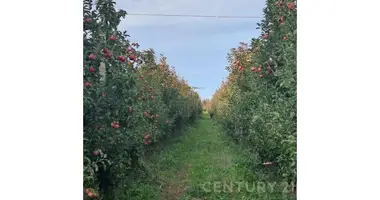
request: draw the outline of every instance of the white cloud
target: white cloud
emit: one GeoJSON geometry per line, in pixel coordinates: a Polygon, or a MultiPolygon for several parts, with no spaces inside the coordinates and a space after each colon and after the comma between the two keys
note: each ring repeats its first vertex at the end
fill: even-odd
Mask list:
{"type": "MultiPolygon", "coordinates": [[[[125,10],[131,13],[167,14],[183,14],[212,15],[247,16],[262,16],[262,9],[266,1],[262,0],[117,0],[116,2],[117,7],[125,10]]],[[[245,19],[219,19],[180,17],[166,17],[144,16],[127,16],[127,19],[122,22],[129,27],[134,26],[159,26],[196,24],[200,23],[203,25],[209,25],[217,21],[224,20],[234,24],[234,20],[247,20],[245,19]]]]}

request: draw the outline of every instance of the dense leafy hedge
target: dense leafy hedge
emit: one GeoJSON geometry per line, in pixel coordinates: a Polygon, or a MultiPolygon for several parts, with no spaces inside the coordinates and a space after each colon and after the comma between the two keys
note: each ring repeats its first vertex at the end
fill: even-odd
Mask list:
{"type": "Polygon", "coordinates": [[[257,153],[263,162],[272,162],[279,167],[277,171],[279,175],[288,180],[296,180],[296,63],[296,13],[295,2],[288,0],[267,0],[267,5],[264,10],[264,17],[258,28],[262,30],[262,36],[252,39],[250,46],[242,43],[237,49],[233,49],[228,57],[230,64],[227,68],[230,72],[228,78],[216,92],[210,102],[210,110],[215,113],[217,119],[224,127],[232,137],[236,141],[249,148],[252,152],[257,153]]]}
{"type": "Polygon", "coordinates": [[[174,69],[169,67],[163,55],[157,62],[153,50],[139,51],[137,43],[131,43],[126,32],[117,31],[120,21],[126,14],[124,10],[115,11],[115,2],[111,0],[97,0],[96,5],[90,0],[84,0],[84,61],[83,65],[84,81],[84,174],[85,199],[95,198],[100,199],[123,199],[123,192],[128,190],[130,177],[136,170],[141,169],[139,158],[154,144],[172,135],[185,123],[194,121],[202,111],[200,98],[184,80],[178,77],[174,69]]]}

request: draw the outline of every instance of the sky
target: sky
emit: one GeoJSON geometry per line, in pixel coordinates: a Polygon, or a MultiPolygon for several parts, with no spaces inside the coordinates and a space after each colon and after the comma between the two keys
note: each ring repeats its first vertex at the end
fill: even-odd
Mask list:
{"type": "MultiPolygon", "coordinates": [[[[197,90],[202,99],[211,98],[214,93],[228,73],[225,68],[228,64],[226,57],[231,48],[237,47],[240,42],[249,42],[251,38],[260,35],[260,30],[256,30],[257,24],[261,19],[242,19],[175,17],[142,16],[128,15],[120,25],[120,30],[126,30],[131,37],[131,42],[138,42],[141,49],[153,48],[158,56],[163,53],[167,58],[168,65],[174,66],[178,74],[186,80],[192,86],[204,88],[197,90]]],[[[262,11],[265,4],[265,0],[206,0],[116,0],[116,7],[131,13],[168,14],[203,15],[246,16],[263,16],[262,11]]]]}

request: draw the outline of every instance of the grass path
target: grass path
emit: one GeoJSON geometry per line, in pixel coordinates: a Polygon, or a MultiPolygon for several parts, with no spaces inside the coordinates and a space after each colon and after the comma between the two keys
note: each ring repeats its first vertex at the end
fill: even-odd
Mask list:
{"type": "Polygon", "coordinates": [[[245,152],[232,143],[222,132],[218,126],[204,114],[203,119],[198,121],[196,125],[191,128],[178,138],[174,139],[172,143],[162,151],[151,158],[148,164],[153,174],[156,178],[157,185],[150,183],[141,183],[136,189],[137,192],[132,199],[147,199],[152,200],[156,199],[169,200],[224,200],[273,199],[296,199],[291,195],[283,193],[285,186],[281,184],[273,185],[273,182],[269,182],[265,171],[261,171],[255,174],[247,170],[252,166],[252,159],[247,159],[245,152]],[[263,180],[260,183],[256,180],[263,180]]]}

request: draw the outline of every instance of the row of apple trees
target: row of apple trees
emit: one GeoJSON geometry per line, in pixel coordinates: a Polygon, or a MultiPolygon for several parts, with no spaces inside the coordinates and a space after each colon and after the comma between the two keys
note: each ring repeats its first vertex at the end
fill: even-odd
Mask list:
{"type": "Polygon", "coordinates": [[[296,129],[297,125],[296,102],[296,48],[297,24],[296,3],[290,0],[266,0],[267,4],[264,10],[264,19],[257,26],[262,32],[258,38],[254,38],[249,44],[241,43],[238,48],[232,49],[228,57],[230,65],[228,67],[229,75],[216,92],[210,102],[209,110],[215,113],[216,118],[234,140],[247,148],[253,153],[257,154],[263,163],[270,163],[277,166],[275,172],[281,177],[290,181],[296,181],[296,129]]]}
{"type": "Polygon", "coordinates": [[[83,20],[84,25],[83,36],[84,43],[83,54],[83,73],[84,85],[83,89],[84,151],[84,187],[85,199],[125,199],[123,191],[128,191],[130,177],[138,170],[143,168],[140,161],[141,157],[154,145],[176,133],[184,124],[193,122],[202,112],[200,96],[189,86],[187,82],[178,76],[173,68],[168,65],[164,56],[157,60],[153,50],[139,50],[139,44],[131,42],[127,33],[118,30],[118,26],[127,13],[122,10],[116,10],[114,0],[99,0],[95,3],[91,0],[83,0],[83,20]]]}

